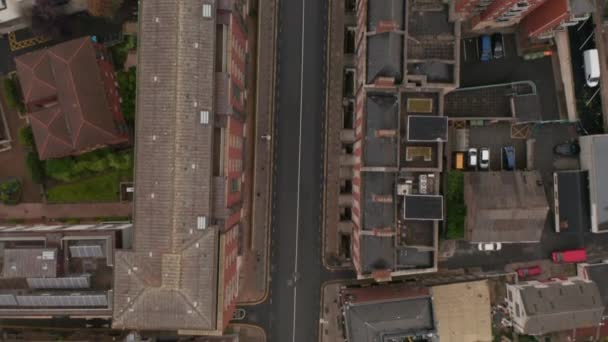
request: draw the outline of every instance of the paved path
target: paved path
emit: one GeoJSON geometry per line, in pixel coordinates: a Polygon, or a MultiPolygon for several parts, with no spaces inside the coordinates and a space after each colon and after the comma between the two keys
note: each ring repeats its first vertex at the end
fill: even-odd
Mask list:
{"type": "Polygon", "coordinates": [[[30,203],[24,203],[13,206],[0,205],[0,219],[5,220],[15,219],[34,220],[69,218],[90,218],[131,216],[132,212],[132,202],[113,202],[111,203],[68,204],[52,204],[30,203]]]}

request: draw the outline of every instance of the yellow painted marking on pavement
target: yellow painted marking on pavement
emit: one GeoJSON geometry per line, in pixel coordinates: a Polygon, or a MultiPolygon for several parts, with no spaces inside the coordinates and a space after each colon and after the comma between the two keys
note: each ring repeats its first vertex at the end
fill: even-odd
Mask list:
{"type": "Polygon", "coordinates": [[[27,39],[21,40],[17,40],[15,32],[10,32],[8,35],[9,42],[9,46],[11,51],[15,51],[23,49],[37,45],[46,42],[50,40],[50,38],[45,36],[38,36],[27,39]]]}

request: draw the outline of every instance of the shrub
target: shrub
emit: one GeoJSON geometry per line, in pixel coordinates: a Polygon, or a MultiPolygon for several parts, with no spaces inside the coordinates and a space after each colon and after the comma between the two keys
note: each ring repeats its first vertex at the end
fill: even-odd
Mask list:
{"type": "Polygon", "coordinates": [[[34,137],[32,129],[30,125],[22,127],[19,131],[19,141],[23,146],[28,147],[34,147],[35,143],[34,141],[34,137]]]}
{"type": "Polygon", "coordinates": [[[125,119],[129,125],[133,126],[135,118],[136,87],[136,67],[132,67],[127,71],[122,71],[118,72],[117,78],[118,82],[118,89],[122,100],[121,107],[125,119]]]}
{"type": "Polygon", "coordinates": [[[8,106],[13,109],[19,111],[24,112],[24,106],[22,101],[20,93],[19,88],[16,81],[11,78],[6,78],[4,81],[4,88],[5,96],[8,106]]]}
{"type": "Polygon", "coordinates": [[[69,157],[64,158],[56,159],[51,159],[46,161],[46,174],[51,177],[58,180],[66,182],[72,181],[76,178],[75,165],[73,158],[69,157]]]}
{"type": "Polygon", "coordinates": [[[446,195],[447,217],[447,228],[446,237],[449,239],[459,239],[464,237],[464,228],[466,213],[466,207],[464,203],[464,176],[462,172],[452,171],[447,174],[447,191],[446,195]]]}
{"type": "Polygon", "coordinates": [[[26,164],[30,173],[31,178],[34,183],[41,184],[44,180],[46,176],[45,167],[45,162],[40,160],[38,155],[35,150],[27,153],[26,159],[26,164]]]}
{"type": "Polygon", "coordinates": [[[5,204],[18,204],[21,190],[21,182],[16,179],[10,179],[0,184],[0,201],[5,204]]]}
{"type": "Polygon", "coordinates": [[[115,68],[118,70],[122,70],[124,68],[124,64],[128,55],[129,51],[135,49],[137,45],[136,37],[129,35],[124,40],[122,43],[112,46],[110,49],[115,68]]]}
{"type": "Polygon", "coordinates": [[[46,166],[46,174],[50,177],[57,180],[65,182],[70,182],[85,178],[97,174],[109,171],[128,171],[132,169],[133,165],[132,151],[112,152],[109,149],[93,151],[79,156],[48,160],[46,166]]]}

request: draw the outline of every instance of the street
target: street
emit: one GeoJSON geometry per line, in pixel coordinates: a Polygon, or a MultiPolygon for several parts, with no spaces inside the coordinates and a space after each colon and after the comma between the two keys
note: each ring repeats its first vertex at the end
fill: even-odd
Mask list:
{"type": "Polygon", "coordinates": [[[271,280],[269,302],[270,315],[267,329],[268,341],[310,342],[316,339],[320,300],[321,264],[321,227],[323,135],[322,130],[324,87],[326,4],[321,0],[306,0],[287,5],[282,1],[279,10],[277,59],[277,78],[274,147],[275,151],[271,245],[271,280]]]}

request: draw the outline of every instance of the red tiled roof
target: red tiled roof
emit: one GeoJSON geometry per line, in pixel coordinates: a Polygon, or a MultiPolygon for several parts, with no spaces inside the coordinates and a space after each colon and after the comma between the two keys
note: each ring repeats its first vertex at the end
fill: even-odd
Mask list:
{"type": "Polygon", "coordinates": [[[88,36],[59,44],[52,47],[23,55],[16,58],[16,66],[29,115],[41,159],[57,158],[102,146],[119,143],[127,141],[127,137],[119,133],[106,96],[106,91],[97,59],[95,47],[88,36]]]}

